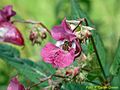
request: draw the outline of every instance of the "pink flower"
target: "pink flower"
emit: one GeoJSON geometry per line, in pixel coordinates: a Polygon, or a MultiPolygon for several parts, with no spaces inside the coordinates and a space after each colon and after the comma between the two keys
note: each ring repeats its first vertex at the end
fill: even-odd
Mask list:
{"type": "Polygon", "coordinates": [[[54,26],[51,31],[51,34],[54,39],[58,41],[59,40],[66,40],[71,41],[75,39],[76,37],[76,36],[72,31],[69,25],[67,24],[66,19],[66,18],[62,21],[61,25],[54,26]]]}
{"type": "Polygon", "coordinates": [[[24,40],[21,33],[20,32],[16,27],[17,26],[13,25],[10,21],[10,18],[16,14],[16,12],[12,10],[12,6],[9,5],[5,7],[1,10],[0,11],[0,41],[5,42],[7,42],[21,46],[24,45],[24,40]]]}
{"type": "Polygon", "coordinates": [[[69,51],[66,51],[58,47],[51,43],[47,43],[43,49],[42,47],[41,54],[41,55],[44,61],[53,65],[53,67],[62,68],[66,67],[72,64],[74,60],[75,56],[75,52],[74,54],[75,50],[72,48],[70,48],[69,51]]]}
{"type": "Polygon", "coordinates": [[[61,25],[55,26],[53,28],[51,32],[52,37],[56,40],[58,40],[56,41],[61,43],[58,44],[57,42],[56,45],[55,45],[51,43],[46,44],[44,48],[41,51],[41,55],[44,61],[53,65],[53,67],[62,68],[64,68],[72,64],[75,58],[80,55],[81,51],[81,46],[79,45],[79,41],[76,36],[74,32],[72,31],[71,27],[67,24],[66,19],[66,18],[62,21],[61,25]]]}
{"type": "Polygon", "coordinates": [[[13,80],[11,80],[9,85],[8,86],[7,90],[25,90],[24,86],[20,83],[19,82],[15,76],[14,78],[11,79],[13,80]]]}
{"type": "Polygon", "coordinates": [[[14,44],[19,45],[21,45],[19,46],[24,45],[24,40],[21,33],[19,31],[13,24],[6,22],[2,23],[0,25],[0,41],[4,42],[8,42],[14,44]]]}

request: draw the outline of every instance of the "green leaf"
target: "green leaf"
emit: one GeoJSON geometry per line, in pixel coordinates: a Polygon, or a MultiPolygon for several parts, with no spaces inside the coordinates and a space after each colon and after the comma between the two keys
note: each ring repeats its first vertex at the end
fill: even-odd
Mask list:
{"type": "Polygon", "coordinates": [[[117,75],[120,71],[120,39],[119,41],[118,47],[116,51],[116,52],[113,63],[112,64],[110,68],[110,73],[113,75],[117,75]]]}
{"type": "Polygon", "coordinates": [[[113,75],[114,76],[112,82],[111,81],[112,86],[118,87],[118,90],[120,90],[120,39],[118,45],[116,52],[113,63],[112,64],[110,68],[110,72],[112,76],[113,75]]]}
{"type": "Polygon", "coordinates": [[[82,84],[70,82],[68,83],[63,83],[62,87],[61,85],[61,90],[87,90],[86,86],[82,84]]]}
{"type": "MultiPolygon", "coordinates": [[[[103,43],[100,38],[100,36],[95,32],[97,31],[93,31],[92,34],[95,44],[97,50],[100,60],[101,63],[103,68],[104,68],[104,71],[106,71],[106,66],[105,68],[106,60],[106,53],[104,48],[103,43]]],[[[94,27],[95,27],[88,17],[80,8],[78,2],[77,4],[77,0],[71,0],[72,13],[71,17],[72,15],[72,19],[85,18],[87,19],[88,23],[89,26],[94,27]]]]}
{"type": "Polygon", "coordinates": [[[120,73],[119,71],[118,75],[114,76],[113,81],[112,79],[111,85],[112,87],[117,88],[113,90],[120,90],[120,73]]]}
{"type": "Polygon", "coordinates": [[[12,46],[1,44],[0,45],[0,58],[5,61],[9,63],[10,65],[16,68],[19,72],[27,77],[27,78],[33,82],[39,82],[39,79],[45,77],[47,77],[47,73],[52,74],[50,73],[54,73],[55,69],[51,70],[49,69],[53,68],[47,64],[47,65],[41,61],[40,64],[35,63],[32,61],[28,59],[24,59],[20,58],[20,54],[18,50],[17,49],[12,47],[12,46]],[[46,72],[46,69],[50,71],[48,72],[46,72]]]}
{"type": "Polygon", "coordinates": [[[100,77],[100,69],[96,69],[91,71],[90,71],[87,76],[87,79],[91,81],[96,80],[94,79],[98,78],[99,75],[100,77]]]}

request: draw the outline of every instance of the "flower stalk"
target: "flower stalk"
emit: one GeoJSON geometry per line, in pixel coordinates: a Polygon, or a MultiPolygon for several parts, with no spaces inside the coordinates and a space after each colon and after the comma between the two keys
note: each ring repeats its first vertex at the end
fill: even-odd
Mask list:
{"type": "Polygon", "coordinates": [[[15,20],[11,22],[13,23],[17,22],[21,23],[34,24],[39,25],[46,29],[46,30],[51,36],[51,33],[48,29],[43,23],[35,21],[30,20],[24,21],[19,20],[15,20]]]}

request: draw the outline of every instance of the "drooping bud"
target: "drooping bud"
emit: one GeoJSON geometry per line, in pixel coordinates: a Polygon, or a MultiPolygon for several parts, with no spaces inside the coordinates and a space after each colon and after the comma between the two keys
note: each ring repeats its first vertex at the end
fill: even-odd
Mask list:
{"type": "Polygon", "coordinates": [[[73,70],[66,70],[66,74],[65,72],[66,76],[71,76],[73,74],[73,70]]]}
{"type": "Polygon", "coordinates": [[[37,42],[38,38],[38,36],[37,32],[31,31],[30,32],[29,38],[33,45],[37,42]]]}
{"type": "Polygon", "coordinates": [[[79,74],[79,67],[74,67],[74,69],[70,69],[66,70],[66,71],[65,75],[68,76],[73,76],[74,77],[79,74]]]}
{"type": "Polygon", "coordinates": [[[30,31],[29,39],[32,43],[33,45],[36,44],[41,44],[42,40],[46,39],[47,36],[44,28],[37,26],[33,28],[34,29],[30,31]]]}
{"type": "Polygon", "coordinates": [[[79,67],[75,67],[74,70],[73,75],[75,76],[79,74],[79,67]]]}

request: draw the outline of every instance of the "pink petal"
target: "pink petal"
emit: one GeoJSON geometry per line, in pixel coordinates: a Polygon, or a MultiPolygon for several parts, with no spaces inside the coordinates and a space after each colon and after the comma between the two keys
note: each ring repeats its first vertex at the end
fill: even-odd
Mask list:
{"type": "Polygon", "coordinates": [[[75,34],[73,33],[69,25],[67,24],[66,19],[66,18],[62,21],[61,25],[55,26],[53,27],[51,31],[52,37],[56,40],[66,40],[64,39],[71,41],[76,38],[75,34]]]}
{"type": "MultiPolygon", "coordinates": [[[[48,63],[53,63],[52,55],[55,55],[54,54],[54,52],[53,51],[57,48],[59,47],[57,47],[53,44],[51,43],[47,43],[43,49],[42,47],[41,54],[41,55],[44,61],[48,63]]],[[[55,56],[53,56],[53,57],[54,57],[55,56]]]]}
{"type": "Polygon", "coordinates": [[[72,49],[68,52],[64,51],[60,49],[56,52],[55,51],[55,55],[58,51],[58,54],[57,54],[53,64],[54,67],[63,68],[64,68],[71,65],[73,63],[74,59],[74,49],[72,49]]]}
{"type": "Polygon", "coordinates": [[[62,26],[54,26],[52,29],[51,33],[53,38],[56,40],[60,40],[69,39],[69,34],[66,32],[62,26]]]}
{"type": "Polygon", "coordinates": [[[71,27],[67,24],[66,19],[65,17],[62,21],[61,26],[63,26],[64,29],[69,32],[72,32],[71,27]]]}
{"type": "Polygon", "coordinates": [[[12,6],[11,5],[7,5],[9,6],[5,6],[1,11],[0,9],[0,22],[8,22],[12,16],[16,15],[16,12],[12,10],[12,6]]]}
{"type": "Polygon", "coordinates": [[[24,45],[24,40],[21,33],[19,31],[15,26],[10,23],[6,22],[1,24],[0,25],[0,33],[1,37],[0,35],[0,41],[8,42],[14,44],[19,45],[21,45],[19,46],[24,45]]]}
{"type": "Polygon", "coordinates": [[[25,90],[24,86],[21,84],[19,82],[15,76],[14,79],[13,77],[9,84],[7,90],[25,90]]]}
{"type": "Polygon", "coordinates": [[[74,49],[72,49],[68,52],[61,49],[57,47],[53,44],[52,43],[48,43],[48,45],[47,43],[43,49],[42,48],[41,55],[44,61],[53,65],[53,67],[62,68],[66,67],[72,64],[74,60],[74,51],[75,53],[74,49]]]}

